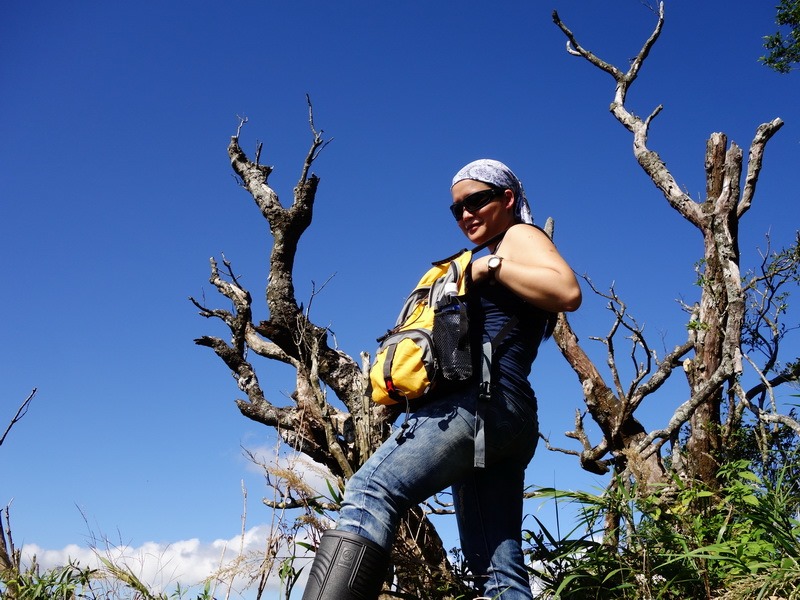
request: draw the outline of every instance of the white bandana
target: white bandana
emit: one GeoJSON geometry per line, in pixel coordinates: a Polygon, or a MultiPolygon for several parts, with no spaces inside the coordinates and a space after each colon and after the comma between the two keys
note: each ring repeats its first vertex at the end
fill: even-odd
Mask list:
{"type": "Polygon", "coordinates": [[[454,176],[451,187],[460,181],[468,179],[483,182],[499,188],[512,190],[515,198],[515,216],[518,222],[533,224],[533,217],[521,182],[507,166],[501,162],[491,159],[479,159],[466,165],[454,176]]]}

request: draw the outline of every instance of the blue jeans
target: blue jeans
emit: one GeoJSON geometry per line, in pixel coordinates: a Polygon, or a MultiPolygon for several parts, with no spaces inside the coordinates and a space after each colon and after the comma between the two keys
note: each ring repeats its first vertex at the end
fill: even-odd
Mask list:
{"type": "Polygon", "coordinates": [[[502,593],[501,600],[531,600],[532,596],[521,547],[522,505],[525,469],[534,453],[538,439],[538,426],[535,409],[522,401],[513,401],[500,391],[495,393],[486,408],[485,425],[487,460],[485,469],[474,469],[474,431],[477,388],[470,387],[430,401],[410,416],[405,433],[389,437],[347,483],[337,529],[361,535],[390,550],[399,521],[407,510],[451,485],[463,552],[472,573],[484,587],[483,594],[492,598],[502,593]]]}

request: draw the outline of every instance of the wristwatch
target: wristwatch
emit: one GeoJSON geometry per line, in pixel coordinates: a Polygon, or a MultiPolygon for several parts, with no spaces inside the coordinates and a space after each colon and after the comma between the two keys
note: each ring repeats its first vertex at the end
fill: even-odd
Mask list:
{"type": "Polygon", "coordinates": [[[497,255],[491,255],[488,259],[487,266],[490,276],[494,278],[497,270],[500,266],[502,262],[502,257],[497,255]]]}

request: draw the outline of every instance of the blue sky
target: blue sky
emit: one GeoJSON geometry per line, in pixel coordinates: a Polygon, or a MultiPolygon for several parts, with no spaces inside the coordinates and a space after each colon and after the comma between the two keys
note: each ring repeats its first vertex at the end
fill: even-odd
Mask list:
{"type": "MultiPolygon", "coordinates": [[[[15,541],[55,550],[84,545],[91,529],[138,547],[197,539],[201,545],[235,537],[240,528],[242,479],[249,489],[248,524],[255,527],[271,518],[259,503],[263,483],[242,458],[241,448],[272,448],[275,435],[240,416],[232,401],[241,394],[219,359],[192,339],[224,331],[198,315],[188,296],[225,307],[208,282],[208,257],[226,254],[256,299],[263,293],[270,237],[252,201],[234,182],[225,149],[241,114],[249,118],[240,140],[249,153],[263,140],[262,162],[276,166],[270,182],[287,204],[311,141],[305,94],[313,100],[317,127],[333,140],[313,166],[321,179],[313,224],[301,243],[295,275],[299,301],[332,277],[314,304],[312,319],[332,329],[341,348],[352,355],[372,350],[426,263],[465,245],[446,207],[450,176],[465,163],[482,156],[503,160],[522,178],[537,221],[556,218],[556,242],[575,270],[605,289],[612,282],[660,349],[682,341],[684,316],[675,300],[695,298],[693,265],[701,255],[700,237],[670,207],[634,162],[630,136],[607,111],[614,92],[611,78],[565,52],[565,40],[549,16],[554,8],[587,48],[623,68],[655,26],[655,16],[638,0],[606,2],[368,2],[5,2],[0,9],[0,246],[4,258],[0,376],[0,424],[4,426],[33,387],[39,390],[28,414],[0,449],[0,506],[11,500],[15,541]]],[[[758,124],[780,117],[787,123],[769,144],[757,196],[742,225],[743,266],[751,266],[768,230],[776,246],[790,242],[800,217],[795,177],[800,163],[800,76],[775,74],[758,64],[763,36],[774,31],[774,2],[708,0],[702,3],[675,1],[666,4],[667,24],[629,97],[629,107],[642,116],[665,104],[651,129],[651,144],[694,198],[703,195],[705,140],[717,130],[747,149],[758,124]]],[[[573,446],[563,437],[582,401],[579,386],[552,344],[543,349],[532,378],[540,399],[542,428],[558,446],[573,446]]],[[[589,489],[605,482],[580,472],[576,461],[541,449],[528,471],[530,484],[589,489]]],[[[611,326],[602,302],[586,291],[584,306],[571,320],[587,348],[611,326]]],[[[641,413],[647,426],[660,426],[685,396],[683,383],[641,413]]],[[[262,365],[261,378],[272,399],[291,392],[291,374],[276,366],[262,365]]]]}

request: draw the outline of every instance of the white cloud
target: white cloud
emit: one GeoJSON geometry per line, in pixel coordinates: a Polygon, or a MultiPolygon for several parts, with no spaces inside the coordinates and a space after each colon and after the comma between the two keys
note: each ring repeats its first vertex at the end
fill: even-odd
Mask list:
{"type": "MultiPolygon", "coordinates": [[[[76,562],[82,567],[105,570],[101,557],[133,574],[151,590],[171,594],[179,583],[182,589],[201,590],[205,580],[215,576],[211,583],[214,597],[247,600],[256,597],[247,575],[232,576],[234,570],[253,572],[262,564],[270,535],[274,532],[272,524],[261,524],[229,538],[206,541],[194,538],[165,543],[149,541],[136,546],[94,537],[84,545],[70,544],[61,549],[49,549],[36,544],[26,544],[22,548],[23,563],[30,564],[34,555],[42,571],[76,562]]],[[[302,455],[278,452],[276,447],[261,446],[249,449],[248,472],[262,474],[266,465],[272,470],[271,482],[278,483],[274,470],[291,472],[295,477],[317,493],[329,496],[327,481],[332,481],[332,476],[325,468],[302,455]]],[[[278,598],[280,582],[277,572],[281,561],[292,553],[281,539],[277,560],[268,579],[269,585],[262,598],[278,598]]],[[[297,569],[311,562],[302,546],[296,546],[294,552],[300,557],[293,566],[297,569]]],[[[301,594],[309,568],[304,568],[292,596],[301,594]]],[[[267,485],[266,493],[270,496],[273,492],[267,485]]],[[[194,597],[190,592],[185,597],[194,597]]]]}
{"type": "MultiPolygon", "coordinates": [[[[247,529],[244,534],[225,539],[203,542],[196,538],[168,543],[146,542],[137,547],[97,543],[96,548],[71,544],[59,550],[46,549],[34,544],[28,544],[22,547],[23,562],[29,565],[34,555],[42,570],[63,566],[76,561],[83,567],[103,569],[99,556],[111,561],[115,565],[126,568],[153,591],[171,593],[179,583],[182,588],[202,588],[203,581],[215,574],[220,574],[219,580],[211,583],[215,598],[226,598],[231,587],[230,598],[253,598],[256,592],[246,590],[249,582],[246,576],[232,577],[224,570],[241,564],[258,565],[262,561],[267,539],[272,530],[266,524],[247,529]]],[[[264,598],[276,597],[280,585],[276,563],[264,598]]],[[[301,558],[297,563],[296,568],[308,563],[308,558],[301,558]]],[[[283,557],[288,556],[288,552],[284,547],[278,554],[283,557]]],[[[305,580],[307,568],[302,575],[305,580]]]]}

